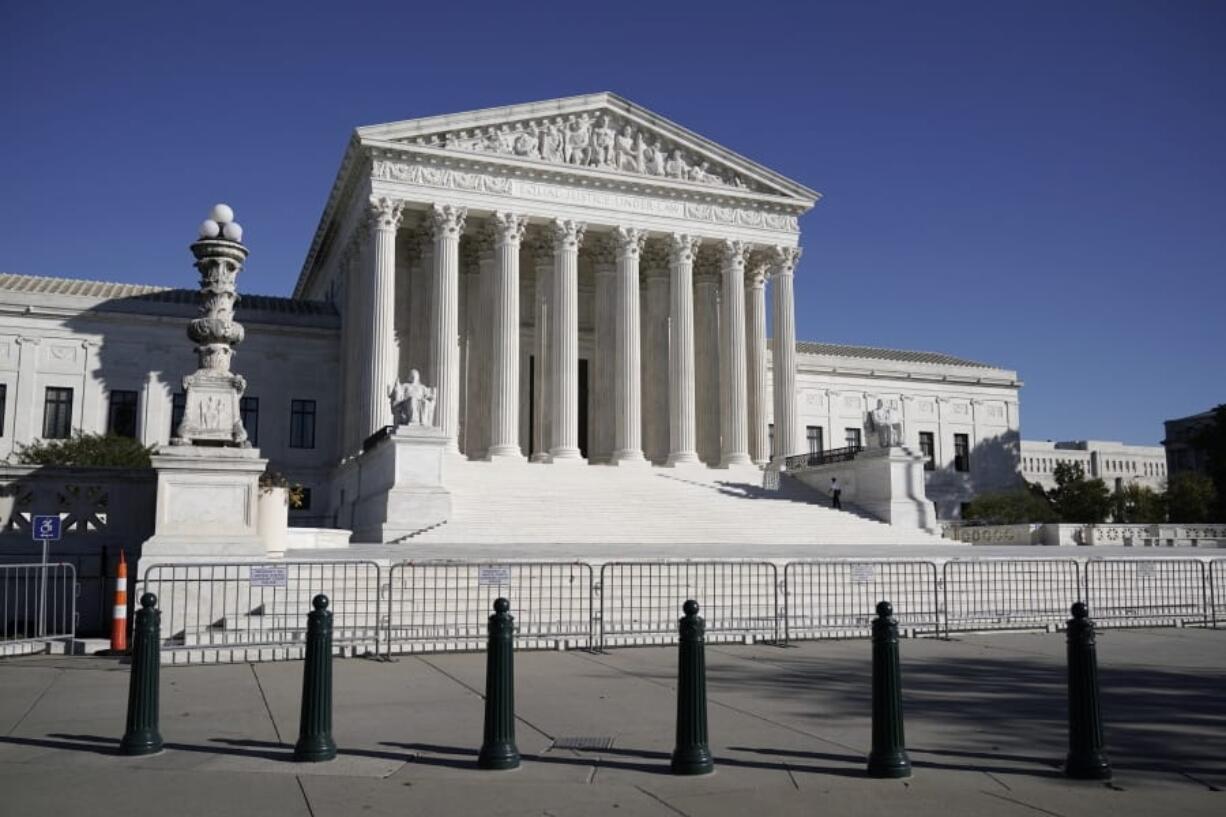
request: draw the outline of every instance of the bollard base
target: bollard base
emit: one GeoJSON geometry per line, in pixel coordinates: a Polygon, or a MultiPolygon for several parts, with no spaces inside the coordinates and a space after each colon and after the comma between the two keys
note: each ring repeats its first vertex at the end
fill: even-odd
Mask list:
{"type": "Polygon", "coordinates": [[[910,761],[906,751],[879,755],[869,755],[867,771],[869,777],[880,779],[898,779],[910,777],[912,773],[910,761]]]}
{"type": "Polygon", "coordinates": [[[335,744],[331,739],[313,738],[305,740],[300,740],[295,747],[293,757],[294,762],[301,762],[308,763],[329,761],[335,759],[337,755],[337,749],[335,744]]]}
{"type": "Polygon", "coordinates": [[[163,749],[163,740],[159,734],[139,734],[125,735],[121,741],[119,749],[119,754],[127,756],[143,756],[161,753],[163,749]]]}
{"type": "Polygon", "coordinates": [[[1064,772],[1066,776],[1073,779],[1088,780],[1108,780],[1112,778],[1112,771],[1109,761],[1102,753],[1093,753],[1088,755],[1078,756],[1069,755],[1064,765],[1064,772]]]}
{"type": "Polygon", "coordinates": [[[478,757],[478,768],[485,770],[509,770],[519,768],[520,764],[520,756],[516,746],[512,744],[505,744],[488,747],[483,746],[478,757]]]}
{"type": "Polygon", "coordinates": [[[677,775],[692,776],[709,774],[714,772],[714,763],[712,757],[705,747],[680,752],[675,752],[672,757],[670,767],[672,774],[677,775]]]}

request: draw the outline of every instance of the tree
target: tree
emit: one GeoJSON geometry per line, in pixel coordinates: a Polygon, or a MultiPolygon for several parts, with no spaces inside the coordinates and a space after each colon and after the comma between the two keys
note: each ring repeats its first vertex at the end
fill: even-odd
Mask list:
{"type": "Polygon", "coordinates": [[[1059,519],[1041,487],[1031,484],[1025,488],[1004,492],[983,494],[977,497],[971,502],[963,515],[964,519],[981,521],[991,524],[1019,524],[1055,522],[1059,519]]]}
{"type": "Polygon", "coordinates": [[[1207,472],[1215,490],[1216,500],[1211,507],[1210,515],[1216,518],[1211,520],[1207,519],[1202,521],[1213,521],[1226,520],[1226,404],[1220,404],[1214,409],[1212,421],[1200,430],[1191,443],[1206,454],[1207,472]]]}
{"type": "Polygon", "coordinates": [[[1113,500],[1115,507],[1115,521],[1124,523],[1143,524],[1161,523],[1166,521],[1166,496],[1147,487],[1134,483],[1130,483],[1114,493],[1113,500]]]}
{"type": "Polygon", "coordinates": [[[149,468],[152,448],[147,448],[132,438],[114,435],[89,434],[78,431],[71,438],[59,440],[39,440],[27,445],[19,445],[11,457],[15,464],[44,466],[149,468]]]}
{"type": "Polygon", "coordinates": [[[1166,495],[1170,523],[1202,523],[1219,521],[1213,518],[1217,509],[1218,497],[1211,479],[1202,473],[1187,472],[1171,477],[1166,495]]]}
{"type": "Polygon", "coordinates": [[[1055,467],[1054,476],[1057,486],[1047,493],[1062,523],[1099,524],[1106,520],[1112,510],[1112,496],[1102,479],[1086,479],[1083,466],[1079,463],[1060,463],[1055,467]]]}

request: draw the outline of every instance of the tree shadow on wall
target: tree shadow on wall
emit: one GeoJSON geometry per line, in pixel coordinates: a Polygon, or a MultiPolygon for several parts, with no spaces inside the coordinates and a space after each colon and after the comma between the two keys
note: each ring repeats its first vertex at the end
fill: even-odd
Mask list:
{"type": "Polygon", "coordinates": [[[1020,469],[1020,436],[1017,431],[1009,430],[1004,433],[980,440],[969,452],[969,471],[957,471],[952,456],[949,463],[926,472],[926,497],[938,504],[938,515],[946,519],[963,502],[969,502],[978,494],[1016,489],[1023,485],[1020,469]]]}

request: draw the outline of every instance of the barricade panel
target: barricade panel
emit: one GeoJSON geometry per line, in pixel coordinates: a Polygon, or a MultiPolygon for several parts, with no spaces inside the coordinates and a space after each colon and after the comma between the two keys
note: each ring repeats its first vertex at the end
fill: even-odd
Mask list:
{"type": "Polygon", "coordinates": [[[785,566],[785,640],[827,637],[862,637],[869,636],[877,602],[885,600],[892,602],[901,630],[913,635],[940,635],[936,563],[924,561],[868,560],[813,560],[790,562],[785,566]]]}
{"type": "Polygon", "coordinates": [[[75,638],[77,585],[75,568],[71,563],[55,562],[44,566],[40,563],[0,565],[0,656],[31,652],[44,642],[75,638]]]}
{"type": "Polygon", "coordinates": [[[1187,624],[1208,624],[1209,612],[1206,602],[1205,563],[1195,559],[1157,558],[1152,559],[1091,559],[1086,566],[1086,599],[1092,619],[1101,626],[1179,626],[1187,624]]]}
{"type": "Polygon", "coordinates": [[[501,596],[508,598],[515,618],[516,648],[591,648],[593,639],[593,570],[590,564],[578,562],[491,562],[411,561],[394,564],[389,571],[387,652],[484,649],[493,601],[501,596]]]}
{"type": "Polygon", "coordinates": [[[1211,617],[1214,628],[1226,625],[1226,559],[1213,559],[1209,563],[1211,617]]]}
{"type": "Polygon", "coordinates": [[[1082,597],[1079,564],[1075,559],[984,559],[945,562],[942,574],[945,632],[999,629],[1030,629],[1038,627],[1052,628],[1063,625],[1069,617],[1071,605],[1082,597]]]}
{"type": "Polygon", "coordinates": [[[135,598],[146,592],[156,593],[161,614],[162,650],[168,663],[290,659],[301,657],[312,598],[321,592],[329,598],[333,619],[333,647],[341,654],[378,654],[380,635],[380,568],[371,561],[266,562],[154,564],[147,569],[135,598]]]}
{"type": "Polygon", "coordinates": [[[693,599],[699,603],[707,640],[750,639],[778,640],[778,569],[771,561],[670,561],[608,562],[601,567],[601,644],[608,645],[631,643],[663,643],[677,640],[683,601],[693,599]]]}

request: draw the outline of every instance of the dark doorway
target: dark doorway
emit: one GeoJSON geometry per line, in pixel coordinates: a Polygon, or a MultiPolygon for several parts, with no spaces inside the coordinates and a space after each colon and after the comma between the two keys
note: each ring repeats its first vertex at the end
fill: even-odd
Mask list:
{"type": "MultiPolygon", "coordinates": [[[[589,413],[588,376],[589,368],[587,359],[579,359],[578,402],[578,443],[582,457],[588,456],[588,417],[589,413]]],[[[529,355],[529,411],[528,454],[536,452],[537,448],[535,437],[536,425],[535,420],[537,412],[544,408],[537,404],[535,383],[537,375],[537,363],[535,355],[529,355]]]]}
{"type": "Polygon", "coordinates": [[[578,444],[582,457],[587,458],[588,454],[588,417],[589,411],[588,376],[589,368],[587,359],[579,359],[578,409],[578,444]]]}

